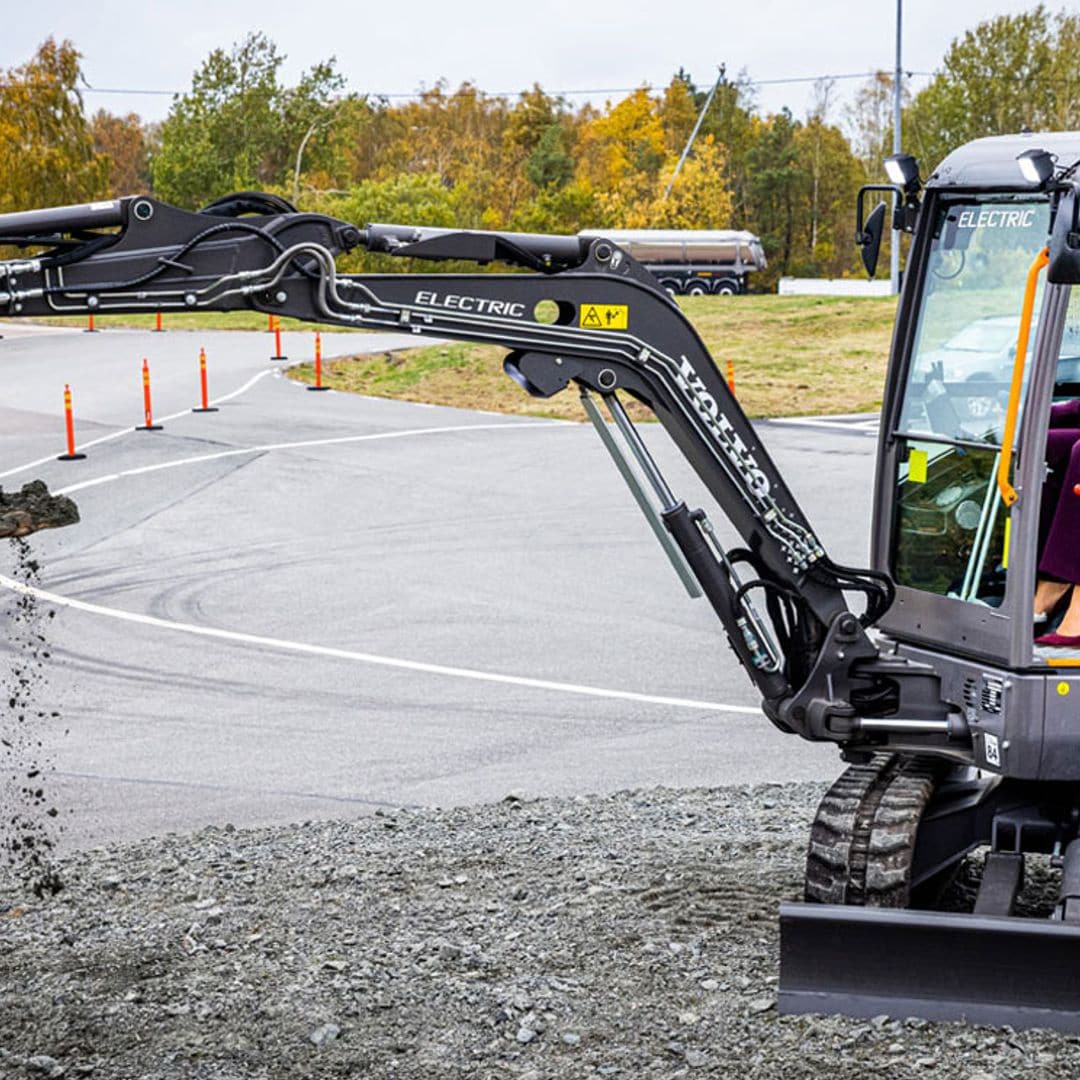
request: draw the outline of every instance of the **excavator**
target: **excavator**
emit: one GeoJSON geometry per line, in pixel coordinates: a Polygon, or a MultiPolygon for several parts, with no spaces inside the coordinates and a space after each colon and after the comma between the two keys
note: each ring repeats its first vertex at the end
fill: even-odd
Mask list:
{"type": "Polygon", "coordinates": [[[1080,133],[1027,133],[976,140],[952,152],[924,181],[909,154],[885,162],[890,181],[858,192],[857,241],[873,274],[888,210],[885,201],[863,214],[874,191],[892,200],[891,227],[910,238],[881,412],[869,568],[842,566],[831,558],[691,324],[655,277],[604,235],[561,236],[344,222],[257,192],[236,192],[192,213],[144,196],[0,215],[0,240],[19,256],[0,263],[0,315],[18,317],[148,312],[257,310],[322,323],[492,344],[506,348],[504,370],[527,394],[547,398],[572,387],[690,595],[705,597],[740,663],[760,694],[763,717],[785,734],[834,743],[848,767],[823,797],[811,827],[803,898],[781,905],[780,1011],[907,1015],[1080,1031],[1080,699],[1080,651],[1034,643],[1053,623],[1034,626],[1033,599],[1051,499],[1080,498],[1046,462],[1051,406],[1080,394],[1080,133]],[[629,398],[647,406],[692,466],[742,542],[726,548],[705,510],[690,507],[672,490],[624,406],[629,398]],[[336,257],[357,250],[408,260],[403,273],[338,273],[336,257]],[[423,271],[440,259],[498,268],[467,273],[423,271]],[[1054,895],[1025,899],[1025,865],[1040,883],[1056,882],[1054,895]]]}

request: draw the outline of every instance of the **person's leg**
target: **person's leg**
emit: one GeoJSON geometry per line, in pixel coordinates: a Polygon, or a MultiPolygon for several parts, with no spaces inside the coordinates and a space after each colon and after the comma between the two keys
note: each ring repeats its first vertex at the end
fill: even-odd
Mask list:
{"type": "Polygon", "coordinates": [[[1034,604],[1034,612],[1037,619],[1042,615],[1042,621],[1053,612],[1066,593],[1072,586],[1066,582],[1061,582],[1042,577],[1037,582],[1034,604]]]}
{"type": "Polygon", "coordinates": [[[1039,549],[1042,554],[1034,603],[1035,617],[1051,613],[1070,588],[1070,582],[1080,580],[1080,576],[1072,576],[1080,562],[1080,534],[1071,527],[1073,518],[1080,514],[1080,498],[1072,490],[1080,481],[1080,429],[1059,429],[1048,432],[1046,457],[1050,473],[1044,485],[1040,523],[1039,549]],[[1058,572],[1063,564],[1070,573],[1064,574],[1058,572]]]}
{"type": "Polygon", "coordinates": [[[1052,520],[1046,543],[1039,566],[1040,575],[1046,575],[1060,582],[1080,583],[1080,438],[1072,446],[1064,472],[1062,488],[1052,520]]]}
{"type": "MultiPolygon", "coordinates": [[[[1073,443],[1063,474],[1061,492],[1053,516],[1045,548],[1039,565],[1040,585],[1044,597],[1053,592],[1049,585],[1059,583],[1080,583],[1080,438],[1073,443]]],[[[1065,589],[1072,588],[1069,606],[1055,633],[1037,639],[1038,644],[1080,647],[1080,589],[1066,584],[1065,589]]]]}
{"type": "Polygon", "coordinates": [[[1080,639],[1080,589],[1074,588],[1069,606],[1062,621],[1056,630],[1057,634],[1064,637],[1080,639]]]}

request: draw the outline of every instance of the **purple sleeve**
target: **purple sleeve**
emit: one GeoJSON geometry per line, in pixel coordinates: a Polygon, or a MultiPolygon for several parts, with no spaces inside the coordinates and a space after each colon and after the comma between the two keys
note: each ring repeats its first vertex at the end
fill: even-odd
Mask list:
{"type": "Polygon", "coordinates": [[[1080,398],[1067,401],[1051,406],[1050,428],[1075,427],[1080,428],[1080,398]]]}

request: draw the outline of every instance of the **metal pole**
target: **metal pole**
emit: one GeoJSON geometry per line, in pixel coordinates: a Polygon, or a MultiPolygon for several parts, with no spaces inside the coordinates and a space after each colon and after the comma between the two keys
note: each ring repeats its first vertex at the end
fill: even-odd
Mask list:
{"type": "Polygon", "coordinates": [[[293,181],[292,200],[294,205],[299,201],[299,188],[302,158],[306,146],[309,139],[324,122],[323,120],[317,120],[311,124],[304,135],[299,146],[296,157],[293,181]]]}
{"type": "MultiPolygon", "coordinates": [[[[897,0],[896,9],[896,52],[894,76],[894,111],[893,154],[901,153],[901,106],[902,84],[901,51],[902,0],[897,0]]],[[[891,293],[895,295],[899,292],[900,278],[900,231],[894,228],[891,233],[890,272],[891,293]]],[[[896,209],[896,199],[894,195],[893,204],[896,209]]]]}
{"type": "Polygon", "coordinates": [[[716,80],[708,95],[680,157],[663,195],[662,201],[666,200],[695,139],[704,118],[708,111],[716,92],[725,76],[725,67],[721,66],[716,80]]]}

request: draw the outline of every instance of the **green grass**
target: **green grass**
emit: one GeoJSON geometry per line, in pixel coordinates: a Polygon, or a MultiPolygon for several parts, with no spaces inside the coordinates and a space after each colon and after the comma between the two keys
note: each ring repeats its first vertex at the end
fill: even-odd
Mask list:
{"type": "MultiPolygon", "coordinates": [[[[880,407],[895,307],[893,298],[782,297],[764,296],[684,298],[679,303],[702,337],[721,371],[726,374],[728,359],[733,362],[737,397],[745,411],[752,417],[873,411],[880,407]]],[[[546,400],[529,398],[501,371],[505,349],[455,343],[339,360],[324,365],[324,382],[336,389],[371,395],[524,415],[583,419],[576,395],[568,391],[546,400]]],[[[310,383],[315,376],[310,364],[290,369],[290,376],[310,383]]]]}

